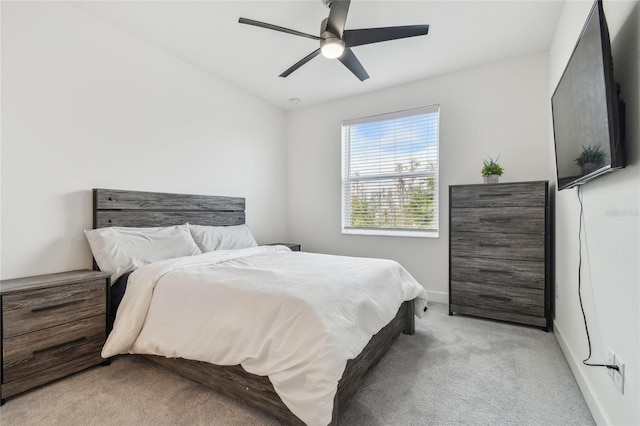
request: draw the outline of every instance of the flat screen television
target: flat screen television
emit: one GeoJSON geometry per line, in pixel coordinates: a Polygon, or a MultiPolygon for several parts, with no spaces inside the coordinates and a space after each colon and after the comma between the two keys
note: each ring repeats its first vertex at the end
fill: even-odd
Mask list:
{"type": "Polygon", "coordinates": [[[624,105],[619,96],[619,86],[614,82],[613,65],[609,35],[601,0],[596,0],[592,8],[568,63],[552,96],[552,110],[556,159],[557,185],[558,190],[570,188],[587,182],[606,173],[625,167],[624,138],[624,105]]]}

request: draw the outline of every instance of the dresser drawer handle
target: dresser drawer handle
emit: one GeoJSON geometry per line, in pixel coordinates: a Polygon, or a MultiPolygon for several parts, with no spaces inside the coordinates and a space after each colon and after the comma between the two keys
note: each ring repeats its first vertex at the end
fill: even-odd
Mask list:
{"type": "Polygon", "coordinates": [[[54,309],[62,307],[79,303],[83,301],[84,300],[73,300],[75,301],[71,301],[60,303],[58,304],[45,306],[34,308],[31,311],[34,313],[42,311],[54,309]]]}
{"type": "Polygon", "coordinates": [[[511,299],[507,297],[500,296],[488,295],[487,295],[482,294],[478,296],[482,298],[490,299],[503,302],[507,302],[511,301],[511,299]]]}
{"type": "Polygon", "coordinates": [[[478,271],[484,273],[485,273],[504,274],[502,275],[508,274],[510,275],[514,272],[505,270],[489,269],[479,268],[478,271]]]}
{"type": "Polygon", "coordinates": [[[480,222],[497,223],[510,223],[512,220],[512,218],[482,218],[481,217],[480,222]]]}
{"type": "Polygon", "coordinates": [[[503,248],[509,248],[512,246],[509,244],[504,244],[486,243],[478,243],[479,247],[484,247],[503,248]]]}
{"type": "Polygon", "coordinates": [[[510,193],[482,193],[478,196],[482,198],[493,197],[509,197],[513,195],[510,193]]]}
{"type": "Polygon", "coordinates": [[[73,345],[87,341],[89,339],[86,337],[82,337],[64,343],[58,344],[45,348],[33,351],[32,354],[35,355],[54,350],[67,346],[73,345]]]}

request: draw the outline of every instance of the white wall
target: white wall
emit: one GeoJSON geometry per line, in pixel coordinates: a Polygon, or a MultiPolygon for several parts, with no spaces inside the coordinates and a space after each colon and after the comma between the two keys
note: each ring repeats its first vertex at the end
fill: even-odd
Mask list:
{"type": "Polygon", "coordinates": [[[337,254],[391,258],[403,264],[429,292],[432,299],[448,303],[448,186],[452,184],[481,183],[480,171],[483,159],[500,154],[500,162],[506,170],[501,181],[547,180],[555,176],[549,161],[550,102],[547,93],[548,82],[547,73],[548,63],[546,54],[538,54],[525,58],[463,71],[374,93],[292,111],[288,115],[288,189],[289,211],[288,234],[290,240],[301,243],[305,250],[337,254]],[[402,110],[431,104],[440,104],[440,238],[426,238],[341,235],[341,124],[343,120],[402,110]]]}
{"type": "MultiPolygon", "coordinates": [[[[639,128],[640,58],[640,4],[636,1],[605,1],[604,5],[612,42],[615,77],[620,84],[627,107],[627,168],[595,180],[583,186],[584,215],[582,291],[593,350],[592,363],[603,363],[605,350],[612,349],[626,364],[624,396],[615,389],[604,368],[583,366],[581,361],[588,356],[588,346],[577,294],[579,204],[576,189],[560,191],[556,196],[556,302],[555,333],[595,419],[598,424],[631,425],[640,424],[640,352],[639,348],[640,332],[640,213],[640,132],[639,128]]],[[[592,1],[566,2],[550,52],[549,69],[550,73],[549,98],[563,71],[589,12],[592,1]]]]}
{"type": "Polygon", "coordinates": [[[247,197],[247,221],[259,242],[277,241],[286,238],[286,183],[285,113],[271,106],[75,8],[68,2],[2,2],[2,144],[1,149],[2,241],[1,277],[6,278],[91,267],[91,255],[82,230],[92,227],[91,189],[95,187],[247,197]]]}

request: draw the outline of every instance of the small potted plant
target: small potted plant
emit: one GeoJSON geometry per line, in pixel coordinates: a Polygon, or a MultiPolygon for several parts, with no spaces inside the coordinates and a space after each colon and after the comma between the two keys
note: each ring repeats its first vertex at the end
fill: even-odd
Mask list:
{"type": "Polygon", "coordinates": [[[498,183],[499,177],[503,174],[504,170],[497,161],[499,159],[499,155],[494,161],[490,156],[488,160],[484,160],[482,169],[481,170],[481,174],[483,178],[484,183],[498,183]]]}
{"type": "Polygon", "coordinates": [[[601,143],[586,146],[582,145],[583,150],[580,155],[580,156],[575,159],[576,164],[581,167],[581,174],[584,175],[588,174],[598,169],[604,165],[606,157],[605,151],[601,147],[601,143]]]}

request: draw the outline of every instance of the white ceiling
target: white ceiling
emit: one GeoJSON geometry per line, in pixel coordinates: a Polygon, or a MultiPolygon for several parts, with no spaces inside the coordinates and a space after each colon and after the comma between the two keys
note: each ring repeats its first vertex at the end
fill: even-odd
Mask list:
{"type": "Polygon", "coordinates": [[[283,109],[291,109],[299,105],[289,100],[298,97],[301,106],[342,98],[483,64],[497,62],[548,50],[564,4],[563,0],[499,1],[470,0],[386,1],[352,0],[345,29],[423,24],[430,24],[429,35],[356,47],[352,49],[371,77],[362,83],[338,61],[318,56],[284,79],[278,75],[318,47],[318,41],[261,28],[239,24],[238,18],[243,17],[265,22],[319,36],[320,23],[330,12],[319,0],[282,1],[117,1],[73,2],[74,6],[120,28],[177,57],[243,89],[283,109]]]}

